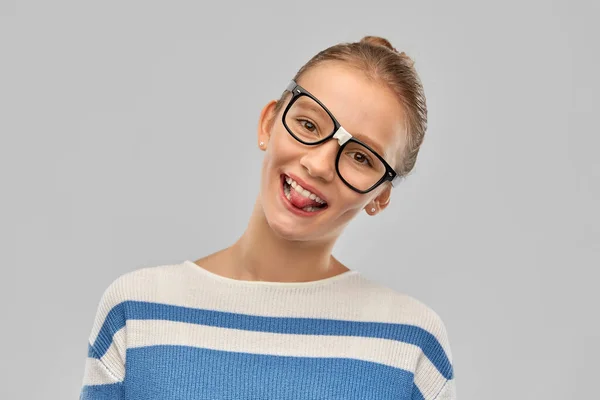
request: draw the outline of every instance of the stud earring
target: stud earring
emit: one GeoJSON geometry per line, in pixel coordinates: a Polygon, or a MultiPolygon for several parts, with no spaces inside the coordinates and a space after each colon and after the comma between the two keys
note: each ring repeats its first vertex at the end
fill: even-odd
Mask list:
{"type": "Polygon", "coordinates": [[[371,208],[371,212],[375,212],[377,210],[375,208],[371,208]]]}
{"type": "Polygon", "coordinates": [[[259,147],[263,147],[264,146],[264,142],[261,141],[259,145],[261,146],[259,147]]]}

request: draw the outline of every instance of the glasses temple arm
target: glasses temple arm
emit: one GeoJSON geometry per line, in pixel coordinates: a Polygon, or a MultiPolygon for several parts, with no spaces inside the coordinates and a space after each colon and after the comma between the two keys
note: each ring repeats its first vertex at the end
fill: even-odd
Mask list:
{"type": "Polygon", "coordinates": [[[286,89],[286,91],[292,92],[292,91],[297,85],[295,81],[293,80],[291,80],[287,86],[286,89]]]}
{"type": "Polygon", "coordinates": [[[403,179],[404,177],[397,173],[396,172],[396,176],[391,180],[391,183],[392,187],[397,187],[403,179]]]}

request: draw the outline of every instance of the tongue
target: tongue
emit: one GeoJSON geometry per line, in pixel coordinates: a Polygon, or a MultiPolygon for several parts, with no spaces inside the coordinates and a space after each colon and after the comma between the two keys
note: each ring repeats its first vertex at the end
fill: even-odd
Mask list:
{"type": "Polygon", "coordinates": [[[290,187],[291,202],[295,207],[299,208],[303,208],[308,206],[319,207],[322,205],[316,202],[316,201],[309,198],[305,197],[299,193],[293,188],[290,187]]]}

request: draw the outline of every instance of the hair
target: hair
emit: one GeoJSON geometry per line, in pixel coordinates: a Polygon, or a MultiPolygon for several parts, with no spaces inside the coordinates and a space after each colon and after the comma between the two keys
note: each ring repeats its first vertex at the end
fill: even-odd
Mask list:
{"type": "MultiPolygon", "coordinates": [[[[407,119],[407,137],[406,144],[398,155],[395,169],[404,178],[414,167],[427,127],[427,114],[426,99],[421,81],[414,67],[414,61],[404,52],[398,52],[389,41],[381,37],[373,36],[365,36],[359,42],[347,43],[340,43],[321,51],[300,68],[293,79],[296,81],[309,70],[325,62],[332,61],[338,61],[362,71],[370,78],[385,85],[394,92],[404,109],[407,119]]],[[[284,92],[275,107],[275,115],[280,111],[289,93],[284,92]]]]}

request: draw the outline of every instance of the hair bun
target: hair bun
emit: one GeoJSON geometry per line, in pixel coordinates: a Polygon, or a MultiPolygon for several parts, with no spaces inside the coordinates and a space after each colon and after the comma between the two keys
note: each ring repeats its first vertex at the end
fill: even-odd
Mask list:
{"type": "Polygon", "coordinates": [[[413,66],[414,62],[404,51],[400,52],[394,48],[388,40],[384,38],[377,36],[364,36],[360,41],[360,43],[365,43],[370,45],[381,46],[386,48],[392,51],[397,54],[403,59],[411,66],[413,66]]]}
{"type": "Polygon", "coordinates": [[[367,43],[369,44],[382,46],[387,48],[395,52],[398,52],[387,39],[377,36],[365,36],[359,41],[362,43],[367,43]]]}

